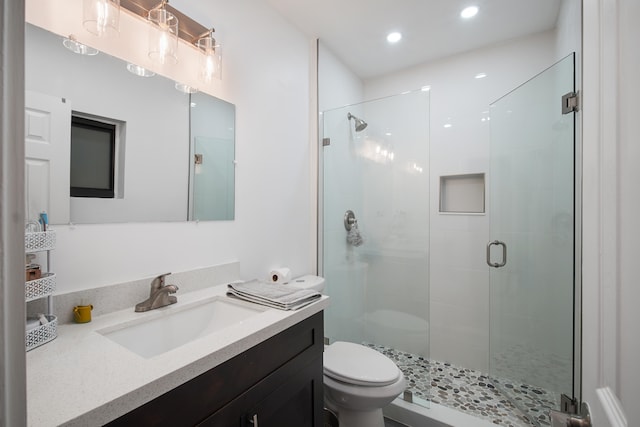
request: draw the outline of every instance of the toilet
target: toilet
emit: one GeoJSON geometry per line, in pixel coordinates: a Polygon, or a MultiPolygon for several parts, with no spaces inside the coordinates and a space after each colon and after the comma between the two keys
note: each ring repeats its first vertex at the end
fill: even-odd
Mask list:
{"type": "MultiPolygon", "coordinates": [[[[377,351],[359,344],[337,341],[325,347],[323,359],[325,402],[326,406],[338,415],[340,427],[384,427],[382,408],[388,405],[406,389],[406,381],[402,372],[393,361],[377,351]]],[[[290,285],[322,292],[324,288],[324,279],[316,276],[304,276],[292,281],[290,285]]]]}
{"type": "Polygon", "coordinates": [[[325,401],[328,407],[338,414],[339,423],[340,427],[384,427],[382,408],[388,405],[406,389],[406,381],[403,374],[393,361],[382,354],[370,348],[354,343],[337,341],[326,347],[323,357],[325,401]]]}

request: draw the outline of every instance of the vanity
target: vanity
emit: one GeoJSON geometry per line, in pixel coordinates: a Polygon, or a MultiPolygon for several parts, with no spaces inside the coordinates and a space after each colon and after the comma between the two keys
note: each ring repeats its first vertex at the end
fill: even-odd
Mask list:
{"type": "MultiPolygon", "coordinates": [[[[327,296],[297,311],[284,311],[255,305],[226,296],[226,284],[178,295],[178,303],[144,313],[135,313],[132,308],[98,316],[88,324],[61,324],[58,339],[27,353],[27,388],[28,426],[68,425],[73,426],[103,425],[116,426],[149,425],[165,426],[323,426],[323,311],[328,304],[327,296]],[[148,353],[134,342],[118,341],[114,335],[122,331],[135,337],[138,324],[162,322],[176,313],[193,313],[205,304],[210,304],[212,309],[223,310],[224,318],[233,317],[238,309],[251,313],[194,337],[172,348],[159,347],[148,353]]],[[[168,342],[189,332],[173,331],[164,323],[168,342]]],[[[152,347],[156,336],[147,340],[152,347]]],[[[153,334],[147,328],[141,333],[153,334]]]]}

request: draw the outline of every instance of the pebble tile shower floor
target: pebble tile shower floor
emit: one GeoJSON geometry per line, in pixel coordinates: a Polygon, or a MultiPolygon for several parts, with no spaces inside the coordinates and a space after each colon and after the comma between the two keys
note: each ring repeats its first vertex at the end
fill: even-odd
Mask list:
{"type": "Polygon", "coordinates": [[[504,382],[500,387],[507,390],[511,399],[518,401],[520,407],[526,408],[526,413],[520,410],[500,391],[488,377],[477,371],[427,359],[422,357],[383,346],[366,343],[364,344],[382,353],[394,361],[403,372],[408,382],[408,388],[414,395],[426,400],[464,412],[503,427],[530,427],[535,425],[550,426],[547,408],[555,407],[556,396],[546,391],[524,384],[513,384],[504,382]]]}

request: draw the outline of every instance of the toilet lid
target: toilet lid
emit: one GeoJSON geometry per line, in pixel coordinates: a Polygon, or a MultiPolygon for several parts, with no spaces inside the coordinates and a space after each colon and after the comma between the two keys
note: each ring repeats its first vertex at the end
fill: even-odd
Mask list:
{"type": "Polygon", "coordinates": [[[324,374],[334,379],[351,384],[366,386],[382,386],[391,384],[398,380],[400,375],[400,371],[393,361],[382,354],[370,348],[357,344],[345,342],[335,342],[325,348],[324,355],[324,374]]]}

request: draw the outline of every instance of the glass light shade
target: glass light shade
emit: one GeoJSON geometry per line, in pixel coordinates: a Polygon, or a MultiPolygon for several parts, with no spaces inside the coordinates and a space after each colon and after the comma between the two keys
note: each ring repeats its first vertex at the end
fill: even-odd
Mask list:
{"type": "Polygon", "coordinates": [[[152,71],[135,64],[131,63],[127,63],[126,67],[129,72],[137,76],[142,77],[152,77],[156,74],[152,71]]]}
{"type": "Polygon", "coordinates": [[[175,89],[183,93],[188,94],[192,94],[198,92],[198,89],[189,85],[185,84],[186,83],[175,82],[175,89]]]}
{"type": "Polygon", "coordinates": [[[117,36],[119,32],[120,0],[83,0],[83,24],[86,30],[95,35],[100,37],[105,36],[117,36]]]}
{"type": "Polygon", "coordinates": [[[150,10],[148,14],[148,20],[150,21],[149,36],[149,50],[148,54],[151,59],[160,64],[171,63],[175,64],[178,60],[177,56],[178,40],[178,20],[176,16],[162,8],[150,10]]]}
{"type": "Polygon", "coordinates": [[[210,35],[201,38],[196,42],[196,46],[201,50],[202,54],[200,62],[200,79],[206,83],[210,83],[214,78],[221,79],[221,46],[216,44],[216,40],[210,35]]]}
{"type": "Polygon", "coordinates": [[[96,49],[78,42],[75,37],[75,36],[71,35],[63,40],[63,45],[69,50],[77,54],[92,56],[96,55],[100,52],[96,49]]]}

